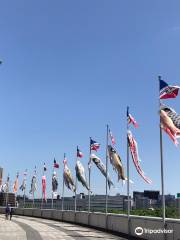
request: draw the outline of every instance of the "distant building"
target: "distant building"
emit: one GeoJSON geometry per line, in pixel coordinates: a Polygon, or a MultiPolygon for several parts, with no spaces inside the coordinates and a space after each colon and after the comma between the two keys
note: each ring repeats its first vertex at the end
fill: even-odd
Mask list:
{"type": "Polygon", "coordinates": [[[144,192],[134,191],[133,192],[133,199],[135,202],[135,199],[139,198],[144,197],[144,192]]]}
{"type": "MultiPolygon", "coordinates": [[[[126,206],[127,196],[122,195],[119,195],[115,196],[108,196],[108,209],[111,210],[125,210],[126,206]]],[[[92,195],[91,198],[91,211],[105,211],[106,203],[106,195],[92,195]]],[[[88,209],[88,195],[84,195],[83,193],[77,195],[76,209],[79,211],[87,211],[88,209]]],[[[72,197],[64,197],[64,210],[74,210],[75,202],[74,196],[72,197]]],[[[42,207],[47,209],[52,207],[52,199],[47,199],[47,202],[42,204],[42,199],[35,199],[34,204],[35,202],[34,207],[40,208],[42,207]]],[[[53,207],[57,209],[61,209],[62,207],[62,199],[54,199],[53,207]]],[[[26,199],[25,203],[26,202],[25,206],[28,207],[32,207],[33,205],[32,200],[30,199],[26,199]]],[[[23,199],[19,199],[19,207],[23,207],[23,199]]]]}
{"type": "MultiPolygon", "coordinates": [[[[167,194],[169,195],[165,195],[165,201],[166,207],[175,207],[176,206],[176,202],[175,195],[167,194]]],[[[160,195],[159,200],[159,205],[162,205],[162,195],[160,195]]]]}
{"type": "Polygon", "coordinates": [[[135,203],[135,208],[138,209],[146,209],[151,207],[151,200],[149,198],[145,197],[138,197],[140,198],[136,198],[135,203]]]}
{"type": "MultiPolygon", "coordinates": [[[[128,210],[128,200],[127,196],[124,200],[124,205],[123,210],[128,210]]],[[[132,209],[133,205],[133,200],[130,196],[130,211],[132,209]]]]}
{"type": "Polygon", "coordinates": [[[136,209],[141,209],[154,208],[158,207],[159,198],[160,194],[159,196],[159,191],[149,190],[144,190],[144,192],[140,192],[136,191],[133,192],[133,198],[134,202],[133,207],[136,209]]]}
{"type": "Polygon", "coordinates": [[[144,197],[146,197],[153,200],[158,200],[160,195],[160,192],[159,191],[149,190],[144,190],[144,197]]]}
{"type": "Polygon", "coordinates": [[[136,191],[133,192],[133,198],[135,201],[135,198],[144,197],[146,197],[150,199],[158,200],[160,195],[160,192],[159,191],[149,190],[144,190],[144,192],[140,192],[136,191]]]}
{"type": "Polygon", "coordinates": [[[15,194],[13,193],[2,193],[1,191],[0,196],[0,206],[6,206],[8,204],[12,204],[10,205],[14,207],[15,205],[15,194]]]}
{"type": "MultiPolygon", "coordinates": [[[[151,208],[158,208],[162,206],[162,196],[159,191],[149,190],[144,190],[144,192],[139,192],[135,191],[133,192],[134,208],[138,209],[151,208]]],[[[165,195],[165,203],[167,207],[175,207],[175,195],[167,194],[169,195],[165,195]]]]}
{"type": "MultiPolygon", "coordinates": [[[[125,201],[127,198],[127,196],[122,195],[116,196],[108,196],[108,209],[113,210],[125,210],[125,201]]],[[[92,211],[96,211],[105,209],[106,195],[93,195],[91,198],[91,207],[92,211]]],[[[88,200],[87,203],[88,205],[88,200]]]]}

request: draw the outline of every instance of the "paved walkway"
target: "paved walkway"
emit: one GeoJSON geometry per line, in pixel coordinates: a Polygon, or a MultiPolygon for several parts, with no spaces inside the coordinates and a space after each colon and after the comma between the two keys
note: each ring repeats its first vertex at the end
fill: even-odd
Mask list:
{"type": "Polygon", "coordinates": [[[67,223],[57,222],[59,221],[48,220],[36,218],[27,217],[13,216],[12,221],[6,220],[5,219],[4,215],[0,215],[0,240],[76,240],[115,240],[125,240],[122,238],[96,230],[67,223]]]}

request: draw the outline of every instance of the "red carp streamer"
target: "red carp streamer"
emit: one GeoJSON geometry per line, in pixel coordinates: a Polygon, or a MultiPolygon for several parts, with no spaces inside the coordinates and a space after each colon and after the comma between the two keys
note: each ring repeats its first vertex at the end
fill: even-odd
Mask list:
{"type": "Polygon", "coordinates": [[[161,127],[169,136],[176,146],[179,144],[178,140],[176,139],[180,137],[180,131],[175,125],[172,120],[164,110],[160,110],[160,115],[161,127]]]}
{"type": "Polygon", "coordinates": [[[176,134],[174,134],[168,127],[164,127],[161,123],[161,128],[168,134],[170,138],[173,142],[175,145],[176,146],[178,146],[179,142],[178,142],[176,134]]]}
{"type": "Polygon", "coordinates": [[[127,135],[128,137],[129,146],[133,161],[133,162],[135,166],[137,171],[142,178],[149,184],[153,183],[152,182],[151,179],[150,179],[144,175],[144,173],[141,168],[140,163],[138,151],[138,148],[137,143],[134,138],[131,132],[132,131],[128,131],[127,135]]]}
{"type": "Polygon", "coordinates": [[[46,175],[42,176],[42,194],[45,201],[46,201],[46,176],[44,176],[46,175]]]}

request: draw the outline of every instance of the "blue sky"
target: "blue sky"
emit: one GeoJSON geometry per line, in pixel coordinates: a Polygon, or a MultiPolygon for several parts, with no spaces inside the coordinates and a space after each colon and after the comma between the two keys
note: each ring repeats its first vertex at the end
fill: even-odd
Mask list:
{"type": "MultiPolygon", "coordinates": [[[[51,1],[43,0],[26,2],[21,0],[15,1],[2,1],[0,11],[0,56],[3,60],[0,71],[0,165],[4,167],[4,179],[10,174],[12,184],[17,171],[21,173],[20,181],[24,168],[29,169],[28,182],[30,182],[34,166],[37,165],[39,178],[39,195],[43,161],[48,167],[47,180],[51,186],[52,163],[54,156],[62,165],[58,172],[60,183],[59,191],[62,192],[62,167],[63,153],[67,153],[68,163],[74,174],[76,148],[78,144],[85,156],[82,162],[87,167],[90,136],[101,143],[101,148],[98,154],[105,163],[105,147],[106,125],[108,123],[117,140],[117,148],[125,166],[126,164],[126,106],[129,105],[131,113],[135,116],[141,128],[132,130],[139,144],[139,153],[142,160],[142,166],[145,172],[153,181],[153,185],[149,186],[138,175],[131,161],[131,168],[130,175],[134,183],[130,190],[160,189],[159,119],[158,114],[158,82],[157,78],[159,74],[166,80],[172,84],[180,85],[180,50],[179,46],[180,38],[180,28],[179,1],[151,1],[93,0],[89,1],[79,0],[57,0],[51,1]]],[[[179,157],[179,149],[164,135],[165,192],[174,194],[180,191],[178,187],[180,162],[179,157]]],[[[92,176],[92,192],[105,194],[105,179],[93,165],[92,176]]],[[[111,190],[111,194],[119,193],[126,194],[126,187],[117,182],[117,176],[110,166],[110,173],[116,185],[115,189],[111,190]]],[[[173,107],[180,113],[180,98],[169,100],[165,102],[173,107]]],[[[73,195],[67,189],[65,195],[73,195]]],[[[83,192],[83,188],[79,186],[78,191],[83,192]]]]}

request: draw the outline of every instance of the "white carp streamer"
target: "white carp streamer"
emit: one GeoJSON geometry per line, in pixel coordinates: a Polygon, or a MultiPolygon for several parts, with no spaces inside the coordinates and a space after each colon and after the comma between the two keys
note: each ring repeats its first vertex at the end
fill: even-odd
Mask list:
{"type": "Polygon", "coordinates": [[[79,182],[81,182],[81,183],[83,186],[84,187],[88,190],[89,190],[89,188],[86,177],[84,168],[81,162],[79,161],[77,161],[76,164],[75,168],[76,174],[76,176],[79,182]]]}
{"type": "Polygon", "coordinates": [[[109,175],[109,173],[107,173],[106,167],[103,163],[99,157],[94,154],[91,154],[91,158],[90,156],[91,159],[95,164],[102,174],[106,177],[107,177],[108,185],[108,186],[110,190],[111,186],[115,186],[114,185],[109,175]]]}
{"type": "Polygon", "coordinates": [[[72,191],[76,192],[75,191],[76,189],[74,180],[70,170],[67,165],[66,163],[64,166],[64,171],[63,176],[66,187],[72,191]]]}

